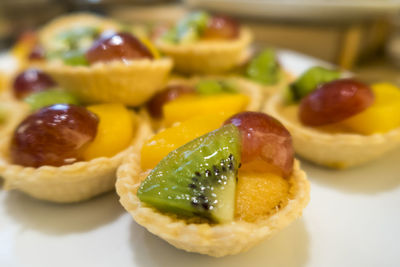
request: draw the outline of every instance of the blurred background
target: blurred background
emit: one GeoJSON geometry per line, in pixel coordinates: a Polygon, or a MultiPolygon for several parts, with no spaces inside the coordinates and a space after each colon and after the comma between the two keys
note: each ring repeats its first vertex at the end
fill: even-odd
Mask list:
{"type": "Polygon", "coordinates": [[[390,81],[400,85],[400,0],[244,0],[187,0],[181,1],[169,0],[17,0],[0,0],[0,50],[9,49],[22,32],[39,27],[49,20],[61,14],[78,11],[90,11],[109,16],[128,23],[152,23],[156,20],[162,22],[171,22],[182,16],[191,9],[204,9],[217,13],[225,13],[237,18],[245,25],[251,28],[255,35],[256,45],[265,46],[271,46],[298,51],[330,62],[351,70],[355,72],[367,82],[390,81]]]}

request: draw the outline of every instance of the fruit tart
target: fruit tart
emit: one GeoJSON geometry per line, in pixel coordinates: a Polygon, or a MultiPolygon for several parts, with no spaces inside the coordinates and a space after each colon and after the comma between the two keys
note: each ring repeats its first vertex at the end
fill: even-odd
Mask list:
{"type": "Polygon", "coordinates": [[[132,106],[137,106],[143,103],[162,87],[172,67],[172,61],[167,58],[160,58],[158,53],[149,41],[141,39],[129,32],[116,22],[97,16],[86,14],[76,14],[57,18],[39,30],[39,40],[46,56],[46,62],[43,66],[44,70],[52,76],[60,86],[74,93],[85,103],[108,102],[117,102],[132,106]]]}
{"type": "Polygon", "coordinates": [[[176,25],[161,35],[156,42],[156,46],[163,53],[170,57],[174,60],[174,66],[177,71],[184,73],[217,73],[227,71],[238,65],[244,56],[247,48],[252,39],[250,32],[246,29],[242,27],[233,19],[226,16],[216,15],[211,15],[205,12],[194,12],[179,20],[176,25]]]}
{"type": "MultiPolygon", "coordinates": [[[[49,105],[58,103],[69,104],[79,104],[79,100],[73,95],[59,88],[53,79],[47,73],[35,68],[29,68],[17,74],[12,83],[11,87],[6,89],[1,95],[2,104],[9,112],[3,117],[8,121],[7,125],[12,132],[19,122],[21,122],[23,118],[27,116],[30,112],[49,105]]],[[[9,134],[10,134],[10,131],[5,131],[9,134]]]]}
{"type": "Polygon", "coordinates": [[[244,78],[257,84],[261,88],[263,96],[263,102],[267,99],[272,95],[280,91],[285,89],[290,82],[292,78],[290,74],[284,71],[277,58],[276,51],[271,48],[267,48],[257,52],[247,61],[241,66],[234,70],[232,74],[236,76],[238,75],[244,78]]]}
{"type": "Polygon", "coordinates": [[[292,134],[295,150],[302,157],[318,164],[339,169],[358,165],[377,158],[400,145],[400,89],[388,83],[380,83],[369,86],[353,78],[340,78],[340,72],[319,67],[315,67],[309,70],[293,83],[285,94],[278,94],[274,96],[267,102],[264,110],[282,122],[292,134]]]}
{"type": "Polygon", "coordinates": [[[143,145],[141,156],[131,153],[118,170],[116,187],[122,204],[133,217],[135,221],[179,249],[218,257],[242,252],[277,232],[301,215],[309,200],[309,185],[304,172],[300,169],[299,162],[294,160],[290,134],[278,121],[263,113],[253,112],[242,112],[226,120],[215,115],[205,115],[168,128],[154,136],[143,145]]]}
{"type": "MultiPolygon", "coordinates": [[[[51,90],[57,86],[49,75],[37,69],[32,68],[17,74],[16,77],[9,77],[11,86],[7,85],[0,94],[0,99],[1,103],[0,108],[0,136],[11,135],[15,128],[30,111],[30,105],[23,100],[32,94],[38,93],[46,90],[53,91],[51,90]]],[[[28,100],[32,105],[41,104],[37,101],[31,102],[35,96],[31,96],[28,100]]],[[[61,90],[59,94],[63,94],[61,90]]]]}
{"type": "Polygon", "coordinates": [[[136,114],[121,104],[98,104],[85,107],[74,104],[57,104],[47,105],[51,102],[69,102],[60,100],[59,95],[51,95],[48,90],[39,93],[32,100],[32,109],[37,108],[19,123],[11,134],[3,136],[0,145],[0,174],[4,179],[4,188],[20,190],[36,198],[56,202],[78,202],[111,190],[114,186],[116,177],[115,173],[123,158],[127,153],[136,151],[146,137],[151,134],[151,129],[145,116],[136,114]]]}
{"type": "Polygon", "coordinates": [[[39,38],[37,31],[24,31],[18,38],[16,42],[13,46],[11,50],[11,55],[16,59],[17,65],[19,70],[23,70],[25,69],[34,67],[39,68],[43,65],[45,61],[45,57],[46,57],[44,48],[40,45],[39,38]]]}
{"type": "Polygon", "coordinates": [[[154,124],[159,126],[155,128],[161,128],[171,126],[172,124],[181,122],[197,116],[219,114],[224,113],[227,118],[234,114],[244,110],[257,111],[261,108],[262,100],[261,89],[257,85],[242,78],[238,77],[208,76],[204,77],[195,77],[190,79],[178,78],[171,79],[166,87],[155,95],[147,102],[146,107],[153,120],[154,124]]]}

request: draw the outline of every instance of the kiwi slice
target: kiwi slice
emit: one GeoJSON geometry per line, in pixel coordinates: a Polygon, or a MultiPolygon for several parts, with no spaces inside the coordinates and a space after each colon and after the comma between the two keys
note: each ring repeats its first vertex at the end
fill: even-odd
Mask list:
{"type": "Polygon", "coordinates": [[[44,107],[49,106],[55,104],[70,104],[79,105],[79,101],[78,100],[75,96],[70,93],[63,91],[55,89],[51,89],[53,90],[48,90],[34,93],[25,98],[24,101],[30,105],[32,111],[33,110],[34,111],[44,107]]]}
{"type": "Polygon", "coordinates": [[[206,27],[210,17],[207,13],[199,11],[191,13],[187,16],[178,22],[176,26],[167,32],[163,37],[164,41],[176,43],[191,43],[197,40],[202,33],[206,27]]]}
{"type": "Polygon", "coordinates": [[[200,137],[169,153],[150,173],[140,186],[137,195],[141,201],[150,205],[164,212],[169,212],[188,217],[199,216],[218,223],[233,221],[235,197],[236,178],[240,160],[240,136],[238,128],[232,124],[228,124],[214,131],[200,137]]]}
{"type": "Polygon", "coordinates": [[[268,85],[276,84],[279,80],[281,73],[281,69],[277,60],[275,51],[272,49],[265,49],[250,61],[248,65],[246,70],[246,74],[250,79],[262,84],[268,85]]]}
{"type": "Polygon", "coordinates": [[[232,82],[228,81],[220,80],[201,80],[196,84],[195,88],[197,92],[198,93],[202,95],[210,95],[224,93],[237,93],[237,90],[232,82]]]}
{"type": "Polygon", "coordinates": [[[62,57],[64,64],[72,66],[88,66],[89,64],[85,56],[85,51],[77,49],[76,50],[72,50],[65,52],[62,56],[62,57]]]}
{"type": "Polygon", "coordinates": [[[341,72],[337,70],[328,69],[320,66],[316,66],[309,69],[298,78],[295,82],[290,85],[289,89],[289,93],[288,95],[294,102],[299,101],[310,93],[317,89],[319,85],[335,80],[340,78],[341,72]]]}

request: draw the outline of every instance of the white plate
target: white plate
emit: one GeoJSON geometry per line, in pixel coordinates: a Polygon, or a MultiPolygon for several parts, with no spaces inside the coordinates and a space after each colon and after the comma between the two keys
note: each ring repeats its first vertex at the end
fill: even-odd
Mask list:
{"type": "MultiPolygon", "coordinates": [[[[218,259],[180,251],[149,233],[143,228],[137,225],[118,203],[118,198],[113,192],[84,203],[73,205],[57,205],[35,200],[20,193],[0,191],[0,267],[100,267],[105,266],[132,267],[147,266],[185,267],[224,266],[234,267],[261,266],[294,266],[332,267],[345,266],[373,266],[396,267],[400,266],[399,242],[400,238],[400,151],[396,151],[379,160],[362,167],[344,171],[335,171],[322,168],[303,162],[303,167],[307,172],[312,185],[311,192],[311,201],[302,218],[269,240],[242,254],[218,259]]],[[[312,58],[288,51],[281,51],[280,56],[281,63],[294,74],[299,74],[309,67],[320,62],[312,58]]]]}

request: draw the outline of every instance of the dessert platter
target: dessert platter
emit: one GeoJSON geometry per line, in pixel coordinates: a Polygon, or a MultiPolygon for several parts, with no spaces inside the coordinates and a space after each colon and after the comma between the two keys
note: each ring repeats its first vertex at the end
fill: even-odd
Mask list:
{"type": "Polygon", "coordinates": [[[387,82],[365,84],[353,75],[313,58],[290,51],[268,48],[256,50],[251,47],[252,33],[230,17],[199,11],[189,14],[172,25],[126,25],[112,19],[85,13],[62,16],[21,37],[11,50],[0,57],[0,67],[7,66],[0,76],[0,182],[0,266],[259,266],[399,266],[396,237],[400,237],[400,216],[396,206],[400,199],[400,88],[387,82]]]}

